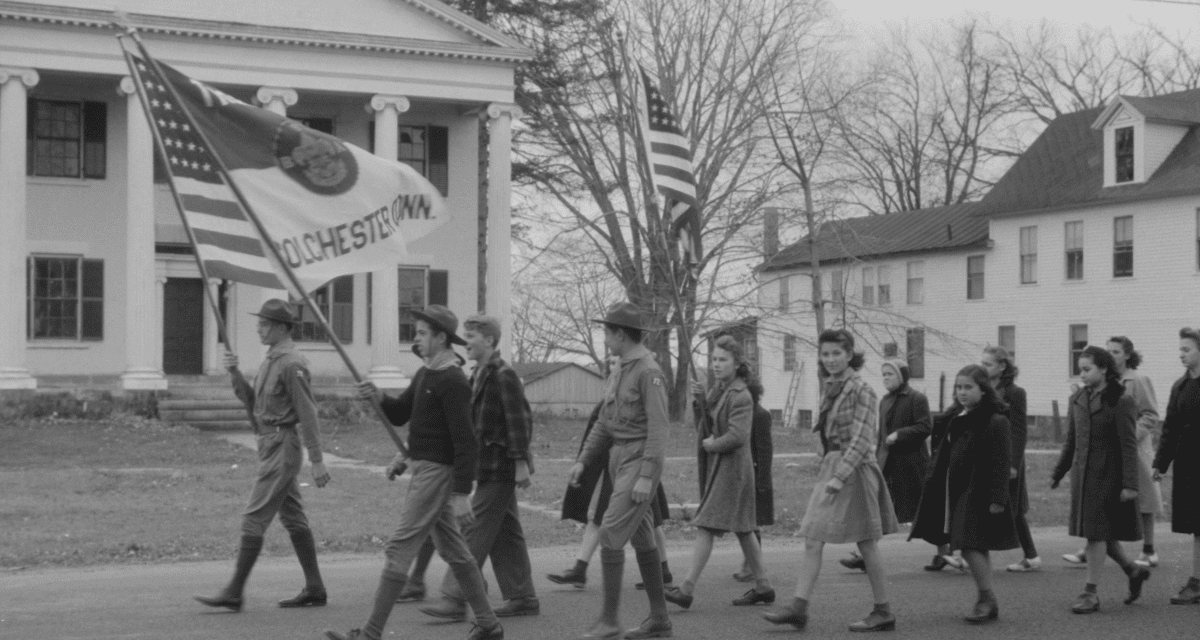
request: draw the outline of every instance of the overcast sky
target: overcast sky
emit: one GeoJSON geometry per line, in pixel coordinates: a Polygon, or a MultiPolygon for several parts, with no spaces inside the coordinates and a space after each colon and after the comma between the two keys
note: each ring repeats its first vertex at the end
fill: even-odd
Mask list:
{"type": "Polygon", "coordinates": [[[914,22],[964,15],[968,13],[989,14],[994,18],[1036,22],[1044,18],[1068,24],[1089,23],[1095,26],[1110,26],[1119,31],[1131,28],[1138,22],[1149,20],[1160,25],[1200,25],[1200,2],[1195,7],[1136,0],[830,0],[836,10],[840,11],[848,22],[866,25],[908,19],[914,22]]]}

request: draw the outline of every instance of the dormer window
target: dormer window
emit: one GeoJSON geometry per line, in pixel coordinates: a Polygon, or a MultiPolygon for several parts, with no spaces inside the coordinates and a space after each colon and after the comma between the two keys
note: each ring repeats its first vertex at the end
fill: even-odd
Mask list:
{"type": "Polygon", "coordinates": [[[1134,181],[1134,126],[1116,128],[1114,132],[1115,160],[1115,182],[1119,184],[1134,181]]]}

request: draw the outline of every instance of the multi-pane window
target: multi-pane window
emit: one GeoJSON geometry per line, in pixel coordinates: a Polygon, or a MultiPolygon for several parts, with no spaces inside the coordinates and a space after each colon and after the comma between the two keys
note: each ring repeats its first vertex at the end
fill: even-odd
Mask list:
{"type": "Polygon", "coordinates": [[[34,99],[29,101],[27,125],[27,174],[37,176],[104,179],[106,172],[107,104],[102,102],[56,101],[34,99]]]}
{"type": "Polygon", "coordinates": [[[444,271],[402,267],[399,270],[399,338],[401,342],[415,342],[416,318],[411,311],[423,309],[427,305],[438,304],[443,306],[448,304],[448,272],[444,271]]]}
{"type": "Polygon", "coordinates": [[[785,276],[778,279],[779,285],[779,311],[788,313],[790,305],[790,278],[785,276]]]}
{"type": "Polygon", "coordinates": [[[1133,273],[1133,221],[1132,216],[1123,216],[1114,218],[1113,277],[1131,277],[1133,273]]]}
{"type": "Polygon", "coordinates": [[[845,287],[844,274],[842,270],[833,270],[830,272],[831,292],[831,299],[836,304],[844,304],[845,300],[845,287]]]}
{"type": "Polygon", "coordinates": [[[1115,183],[1131,182],[1134,178],[1134,127],[1121,127],[1114,131],[1115,153],[1115,183]]]}
{"type": "Polygon", "coordinates": [[[979,255],[977,256],[969,256],[967,259],[967,299],[972,300],[984,299],[984,262],[985,256],[979,255]]]}
{"type": "Polygon", "coordinates": [[[925,361],[925,332],[923,328],[911,328],[907,330],[906,339],[906,357],[911,378],[921,379],[925,377],[924,367],[925,361]]]}
{"type": "Polygon", "coordinates": [[[1070,375],[1075,376],[1079,375],[1078,359],[1088,344],[1088,324],[1073,324],[1069,326],[1069,352],[1070,356],[1069,369],[1070,375]]]}
{"type": "Polygon", "coordinates": [[[1083,280],[1084,255],[1083,242],[1083,221],[1075,221],[1065,223],[1065,272],[1067,280],[1083,280]]]}
{"type": "Polygon", "coordinates": [[[890,285],[890,267],[884,266],[878,267],[878,297],[877,295],[878,304],[885,306],[891,304],[890,285]]]}
{"type": "MultiPolygon", "coordinates": [[[[404,125],[399,127],[399,149],[398,160],[414,168],[429,180],[444,196],[448,194],[449,177],[448,172],[448,160],[449,128],[439,126],[420,126],[404,125]]],[[[374,153],[374,121],[368,125],[369,149],[374,153]]]]}
{"type": "MultiPolygon", "coordinates": [[[[310,294],[311,299],[326,319],[337,338],[343,343],[351,343],[353,339],[353,275],[347,275],[336,278],[310,294]]],[[[297,341],[324,342],[328,340],[328,335],[307,306],[294,300],[301,321],[293,327],[292,338],[297,341]]]]}
{"type": "Polygon", "coordinates": [[[875,276],[876,274],[875,267],[866,267],[862,269],[862,301],[864,306],[872,306],[875,302],[875,276]]]}
{"type": "Polygon", "coordinates": [[[1006,350],[1009,354],[1011,358],[1015,360],[1015,356],[1016,350],[1015,346],[1016,336],[1016,327],[1013,325],[1003,325],[998,327],[998,345],[1006,350]]]}
{"type": "Polygon", "coordinates": [[[898,346],[896,342],[887,342],[883,344],[883,357],[888,358],[895,358],[898,354],[898,346]]]}
{"type": "Polygon", "coordinates": [[[907,304],[914,305],[924,304],[924,261],[909,261],[906,266],[907,272],[907,289],[906,298],[907,304]]]}
{"type": "Polygon", "coordinates": [[[1025,284],[1037,283],[1037,226],[1021,227],[1019,232],[1020,268],[1020,283],[1025,284]]]}
{"type": "Polygon", "coordinates": [[[27,260],[27,337],[34,339],[60,339],[97,341],[103,339],[103,311],[104,269],[102,260],[86,259],[75,256],[34,256],[27,260]]]}
{"type": "Polygon", "coordinates": [[[793,335],[783,335],[783,370],[788,372],[795,371],[797,366],[797,337],[793,335]]]}

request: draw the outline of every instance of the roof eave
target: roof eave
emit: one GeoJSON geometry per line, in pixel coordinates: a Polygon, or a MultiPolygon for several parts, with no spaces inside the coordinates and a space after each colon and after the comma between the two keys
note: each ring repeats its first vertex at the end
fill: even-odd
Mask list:
{"type": "Polygon", "coordinates": [[[1157,200],[1196,195],[1200,195],[1200,184],[1195,187],[1148,194],[1134,194],[1126,196],[1082,202],[1069,203],[1036,209],[1026,209],[984,214],[988,218],[1007,218],[1067,211],[1104,206],[1127,204],[1136,202],[1157,200]]]}
{"type": "MultiPolygon", "coordinates": [[[[941,246],[936,248],[868,254],[821,260],[819,265],[838,265],[853,261],[866,261],[923,254],[951,253],[959,251],[988,247],[989,241],[988,236],[968,243],[950,246],[941,246]]],[[[803,261],[774,266],[760,265],[755,272],[764,273],[782,271],[800,268],[811,267],[811,261],[803,261]]]]}
{"type": "Polygon", "coordinates": [[[1110,120],[1123,105],[1131,110],[1140,114],[1140,112],[1125,100],[1123,96],[1116,96],[1104,109],[1098,118],[1091,124],[1091,129],[1096,130],[1100,130],[1104,128],[1110,120]]]}

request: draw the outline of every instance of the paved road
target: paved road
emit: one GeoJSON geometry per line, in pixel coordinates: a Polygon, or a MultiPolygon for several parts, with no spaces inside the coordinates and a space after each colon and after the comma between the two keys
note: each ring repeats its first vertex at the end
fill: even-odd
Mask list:
{"type": "MultiPolygon", "coordinates": [[[[227,580],[231,562],[0,572],[0,638],[17,640],[124,639],[277,639],[317,640],[325,627],[342,629],[359,625],[368,611],[381,564],[379,556],[343,555],[323,557],[323,569],[333,600],[325,609],[279,610],[273,600],[293,595],[301,576],[293,558],[265,558],[249,581],[247,606],[241,614],[210,612],[191,600],[191,593],[211,592],[227,580]]],[[[1076,617],[1067,610],[1085,580],[1082,569],[1066,566],[1057,558],[1077,545],[1060,528],[1034,531],[1047,568],[1036,575],[997,573],[996,587],[1001,605],[1001,622],[981,629],[969,628],[959,620],[974,600],[973,582],[955,571],[932,575],[921,570],[931,548],[893,535],[882,543],[899,621],[898,632],[885,637],[934,639],[969,638],[1200,639],[1200,606],[1171,606],[1166,599],[1186,580],[1190,565],[1190,539],[1165,533],[1158,547],[1165,561],[1148,584],[1142,601],[1134,606],[1121,605],[1125,579],[1111,563],[1101,586],[1102,613],[1076,617]]],[[[682,612],[671,604],[676,638],[719,639],[757,637],[777,639],[800,636],[760,621],[757,610],[735,609],[727,603],[746,588],[728,578],[741,561],[735,540],[723,539],[719,544],[700,584],[692,611],[682,612]]],[[[543,574],[566,567],[573,559],[573,548],[538,549],[533,560],[542,606],[542,616],[506,620],[507,638],[570,640],[588,626],[599,608],[599,584],[581,591],[549,584],[543,574]]],[[[865,576],[845,571],[834,562],[848,547],[831,547],[812,607],[813,619],[805,637],[850,637],[844,626],[867,613],[871,600],[865,576]]],[[[463,638],[468,628],[462,624],[433,624],[412,605],[397,606],[386,637],[435,640],[463,638]]],[[[780,595],[790,596],[799,548],[793,541],[768,541],[766,559],[780,595]]],[[[624,622],[633,626],[647,613],[644,595],[631,589],[636,571],[631,554],[626,566],[624,622]]],[[[681,575],[690,559],[690,548],[678,543],[669,554],[674,571],[681,575]]],[[[437,560],[430,577],[438,578],[445,567],[437,560]]],[[[1010,551],[997,560],[1008,562],[1018,558],[1010,551]]],[[[598,584],[599,570],[594,566],[588,576],[598,584]]]]}

